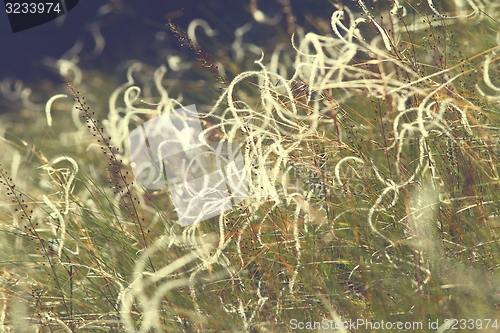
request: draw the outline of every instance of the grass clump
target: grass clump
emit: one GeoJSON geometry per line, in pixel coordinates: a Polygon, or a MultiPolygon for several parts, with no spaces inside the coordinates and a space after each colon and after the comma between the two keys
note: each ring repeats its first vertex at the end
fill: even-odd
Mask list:
{"type": "MultiPolygon", "coordinates": [[[[346,7],[328,7],[329,17],[305,15],[308,31],[297,25],[289,4],[280,0],[285,20],[274,28],[284,37],[272,47],[263,44],[261,56],[242,57],[233,47],[213,49],[171,22],[168,27],[197,56],[201,69],[187,62],[181,71],[134,62],[127,67],[127,80],[102,102],[99,88],[82,81],[77,88],[69,86],[76,105],[54,101],[47,111],[61,116],[24,123],[4,125],[1,178],[6,191],[2,196],[2,252],[6,268],[2,273],[2,324],[5,330],[140,332],[285,332],[310,328],[316,331],[373,331],[375,323],[394,323],[396,331],[445,330],[445,318],[476,319],[464,323],[471,331],[498,327],[499,254],[498,97],[498,9],[495,2],[444,1],[439,4],[393,1],[385,8],[370,7],[360,0],[358,13],[346,7]],[[182,229],[178,224],[168,190],[146,190],[135,184],[131,173],[127,137],[131,130],[153,117],[196,102],[207,140],[238,143],[244,156],[250,195],[241,203],[218,217],[182,229]],[[200,86],[218,87],[213,94],[199,94],[200,86]],[[348,327],[339,324],[359,321],[366,323],[348,327]],[[473,35],[478,42],[461,47],[473,35]]],[[[256,21],[265,26],[267,18],[254,1],[250,9],[256,21]]],[[[258,46],[237,39],[245,33],[238,31],[235,43],[249,54],[258,46]]]]}

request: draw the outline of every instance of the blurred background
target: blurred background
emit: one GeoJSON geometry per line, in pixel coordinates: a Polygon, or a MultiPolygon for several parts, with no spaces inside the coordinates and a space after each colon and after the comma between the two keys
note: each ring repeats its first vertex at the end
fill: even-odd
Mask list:
{"type": "MultiPolygon", "coordinates": [[[[31,100],[38,103],[44,103],[53,92],[52,86],[64,83],[54,66],[57,59],[78,59],[77,64],[82,70],[94,70],[106,75],[117,76],[124,67],[120,63],[132,60],[138,60],[155,68],[166,62],[166,54],[179,53],[187,56],[189,60],[195,60],[192,50],[183,47],[166,26],[168,19],[185,30],[193,19],[200,18],[204,20],[218,32],[217,39],[221,44],[234,42],[234,30],[253,20],[251,6],[256,6],[269,17],[281,17],[277,24],[285,26],[285,20],[281,16],[283,6],[287,1],[177,0],[173,1],[145,0],[140,2],[129,0],[109,0],[105,1],[83,0],[72,10],[58,19],[33,28],[16,33],[12,33],[6,12],[0,13],[0,82],[3,82],[4,89],[15,90],[17,82],[31,89],[31,100]],[[96,40],[105,42],[96,46],[96,40]]],[[[306,18],[308,12],[320,16],[327,17],[323,1],[303,0],[290,2],[298,23],[307,25],[306,18]]],[[[257,27],[245,34],[245,39],[259,46],[266,43],[272,43],[277,33],[257,27]]],[[[5,94],[0,94],[0,113],[8,112],[10,107],[5,99],[5,94]]],[[[280,37],[285,38],[286,33],[280,37]]]]}
{"type": "MultiPolygon", "coordinates": [[[[74,9],[56,20],[31,29],[16,33],[12,33],[6,12],[0,15],[0,79],[11,76],[22,80],[27,83],[50,75],[45,64],[48,57],[58,60],[78,42],[82,42],[81,60],[87,67],[92,66],[106,72],[113,71],[121,60],[138,59],[157,67],[163,59],[158,59],[157,47],[180,47],[177,41],[172,41],[171,35],[160,33],[169,31],[165,25],[169,19],[185,30],[194,18],[203,18],[213,27],[220,29],[222,34],[230,35],[235,29],[252,20],[250,6],[255,2],[260,10],[272,17],[278,15],[282,9],[278,1],[258,1],[206,0],[202,1],[192,0],[163,1],[157,0],[145,0],[140,2],[129,0],[109,0],[105,1],[82,0],[74,9]],[[102,52],[93,52],[95,45],[92,33],[100,32],[105,41],[105,46],[102,52]]],[[[322,17],[328,13],[324,9],[324,1],[311,0],[289,1],[299,24],[307,24],[305,19],[308,13],[322,17]]],[[[356,1],[344,0],[345,4],[356,10],[356,1]]],[[[261,41],[274,36],[262,35],[257,36],[261,41]]],[[[217,36],[223,42],[225,36],[217,36]]],[[[53,79],[59,79],[55,74],[53,79]]]]}

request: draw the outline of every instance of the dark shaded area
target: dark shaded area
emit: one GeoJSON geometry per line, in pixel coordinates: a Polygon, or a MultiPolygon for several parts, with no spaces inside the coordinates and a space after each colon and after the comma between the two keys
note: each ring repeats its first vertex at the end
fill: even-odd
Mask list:
{"type": "Polygon", "coordinates": [[[105,71],[115,67],[121,61],[132,59],[140,59],[155,65],[155,51],[152,46],[157,32],[162,30],[167,32],[165,25],[169,18],[184,29],[193,18],[203,18],[210,22],[219,21],[227,25],[227,29],[233,29],[251,19],[251,15],[241,7],[244,2],[227,0],[189,1],[174,1],[146,0],[139,2],[131,0],[108,0],[107,2],[95,1],[82,1],[74,9],[58,19],[15,34],[11,30],[7,14],[1,14],[0,25],[0,78],[14,76],[28,82],[47,73],[42,61],[47,56],[57,59],[73,47],[78,40],[84,41],[83,49],[80,55],[82,62],[89,66],[105,71]],[[106,43],[104,51],[96,56],[92,51],[95,46],[91,31],[93,22],[98,22],[102,34],[106,43]],[[106,3],[108,12],[105,16],[98,15],[98,11],[106,3]]]}
{"type": "MultiPolygon", "coordinates": [[[[249,8],[250,1],[218,0],[176,0],[172,1],[152,0],[121,0],[91,1],[79,1],[79,5],[58,19],[15,34],[11,30],[6,12],[1,14],[0,25],[0,79],[10,76],[18,78],[29,84],[35,84],[43,78],[58,79],[56,75],[52,77],[43,62],[46,56],[57,59],[73,47],[78,40],[83,41],[83,48],[79,56],[81,60],[79,65],[97,69],[110,74],[120,62],[132,59],[143,61],[157,67],[164,59],[159,59],[158,47],[176,48],[181,52],[190,52],[182,49],[165,26],[169,19],[185,30],[194,18],[203,18],[215,29],[221,31],[217,38],[221,44],[233,42],[234,30],[246,23],[253,21],[249,8]],[[95,46],[91,31],[98,24],[106,44],[102,53],[98,54],[92,53],[95,46]],[[100,9],[108,12],[104,15],[97,13],[100,9]],[[165,33],[158,35],[159,30],[165,33]]],[[[327,18],[333,10],[331,3],[318,0],[290,0],[291,5],[298,24],[308,26],[305,18],[308,13],[314,16],[327,18]]],[[[260,10],[272,17],[281,12],[282,8],[278,1],[262,1],[257,2],[260,10]]],[[[254,29],[244,37],[262,43],[275,37],[265,29],[254,29]]],[[[344,4],[355,10],[358,1],[344,0],[344,4]]]]}

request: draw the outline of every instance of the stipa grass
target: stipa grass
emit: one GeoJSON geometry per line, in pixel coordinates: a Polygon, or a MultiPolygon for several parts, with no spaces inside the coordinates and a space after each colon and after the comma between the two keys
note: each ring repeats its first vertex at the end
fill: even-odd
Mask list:
{"type": "MultiPolygon", "coordinates": [[[[360,319],[372,324],[339,330],[373,331],[375,323],[412,323],[405,331],[439,329],[447,318],[477,319],[464,322],[469,330],[498,328],[498,201],[498,59],[498,41],[491,34],[497,23],[495,4],[470,2],[470,9],[454,1],[456,12],[447,16],[436,6],[395,2],[391,12],[376,13],[359,0],[365,18],[347,9],[333,12],[329,20],[315,18],[316,34],[298,29],[288,46],[280,45],[255,61],[251,71],[243,71],[222,83],[224,89],[212,107],[200,106],[206,136],[239,144],[244,155],[250,194],[242,204],[212,220],[184,228],[178,226],[168,191],[147,191],[137,186],[127,172],[128,158],[127,136],[131,129],[147,119],[180,107],[165,66],[152,70],[139,62],[129,66],[126,82],[110,95],[108,109],[91,112],[83,96],[94,96],[83,83],[81,93],[70,87],[76,103],[76,113],[86,121],[86,126],[73,116],[69,125],[76,129],[67,133],[76,148],[65,148],[61,138],[46,136],[60,151],[46,146],[32,151],[38,159],[27,167],[16,161],[15,152],[29,147],[10,133],[12,158],[2,157],[15,170],[0,174],[8,194],[3,216],[4,244],[1,248],[13,270],[4,272],[4,328],[77,331],[271,332],[310,328],[317,331],[360,319]],[[467,40],[463,34],[483,35],[477,45],[459,49],[459,41],[467,40]],[[31,171],[13,177],[17,166],[31,171]],[[33,177],[35,167],[47,172],[33,177]]],[[[204,62],[202,70],[214,71],[213,60],[177,27],[173,28],[204,62]]]]}

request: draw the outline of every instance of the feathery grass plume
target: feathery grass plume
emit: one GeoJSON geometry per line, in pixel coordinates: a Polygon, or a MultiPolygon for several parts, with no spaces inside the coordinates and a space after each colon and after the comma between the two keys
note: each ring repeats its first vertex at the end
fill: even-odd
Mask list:
{"type": "MultiPolygon", "coordinates": [[[[28,291],[31,281],[22,276],[31,271],[33,274],[36,268],[41,269],[41,273],[42,277],[53,281],[54,285],[52,290],[53,296],[58,299],[63,310],[67,313],[71,319],[70,302],[63,290],[63,282],[58,265],[60,260],[55,255],[52,243],[46,236],[42,234],[38,219],[34,214],[34,210],[30,209],[30,204],[33,204],[33,200],[16,186],[13,179],[5,169],[0,168],[0,184],[5,186],[7,197],[11,198],[13,209],[12,214],[7,214],[11,219],[4,230],[17,236],[13,245],[13,249],[18,257],[19,265],[12,265],[12,273],[19,276],[18,283],[23,288],[14,288],[19,294],[19,299],[13,303],[11,316],[9,319],[16,325],[16,329],[24,331],[29,327],[33,329],[33,323],[26,319],[29,315],[30,298],[32,300],[28,291]],[[38,260],[39,264],[31,265],[30,262],[37,262],[38,260]]],[[[67,327],[65,323],[63,326],[67,327]]]]}
{"type": "Polygon", "coordinates": [[[189,48],[194,51],[198,58],[197,59],[203,67],[215,68],[215,65],[212,60],[212,56],[201,48],[198,44],[193,42],[182,29],[173,23],[170,20],[167,24],[168,28],[174,33],[177,39],[181,42],[181,46],[185,46],[189,48]]]}
{"type": "MultiPolygon", "coordinates": [[[[186,32],[169,20],[167,25],[170,30],[175,36],[182,46],[186,47],[194,51],[197,56],[197,61],[204,67],[211,68],[216,79],[216,81],[221,83],[224,86],[219,88],[221,91],[224,87],[226,90],[229,85],[227,79],[220,73],[219,68],[213,61],[213,56],[208,52],[202,48],[199,44],[195,42],[187,36],[186,32]]],[[[234,102],[237,103],[236,99],[234,102]]]]}
{"type": "Polygon", "coordinates": [[[1,147],[2,180],[9,195],[1,194],[0,250],[8,268],[0,273],[5,299],[0,305],[0,317],[6,330],[26,326],[47,331],[290,332],[303,329],[314,331],[374,331],[383,323],[402,323],[396,329],[408,331],[443,330],[445,318],[475,318],[470,330],[498,328],[499,253],[499,107],[498,4],[494,1],[390,1],[373,4],[358,0],[359,10],[322,5],[321,12],[292,19],[295,4],[279,0],[286,20],[273,25],[268,8],[253,0],[249,6],[252,22],[228,32],[234,43],[216,44],[216,54],[199,35],[189,38],[178,26],[168,24],[178,39],[195,52],[203,68],[164,65],[156,68],[136,61],[127,63],[126,82],[109,91],[110,81],[83,70],[78,91],[70,86],[76,106],[72,119],[61,112],[72,107],[62,99],[52,104],[52,124],[47,130],[47,120],[27,116],[22,123],[0,122],[3,140],[9,144],[1,147]],[[127,172],[127,133],[148,119],[189,104],[196,104],[205,127],[203,134],[218,141],[239,144],[244,156],[249,194],[243,202],[217,217],[182,229],[177,223],[168,190],[149,191],[139,188],[127,172]],[[212,95],[213,77],[204,66],[217,72],[214,57],[236,74],[212,95]],[[258,38],[265,31],[276,38],[268,44],[258,38]],[[360,319],[364,324],[346,328],[341,324],[360,319]],[[30,317],[16,326],[13,319],[30,317]]]}

